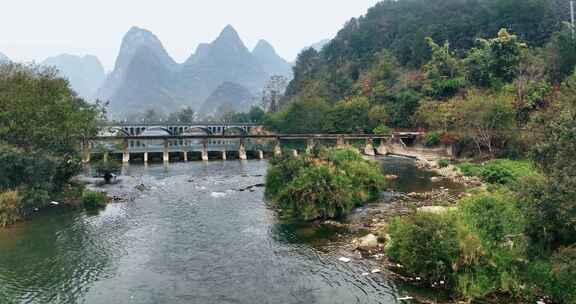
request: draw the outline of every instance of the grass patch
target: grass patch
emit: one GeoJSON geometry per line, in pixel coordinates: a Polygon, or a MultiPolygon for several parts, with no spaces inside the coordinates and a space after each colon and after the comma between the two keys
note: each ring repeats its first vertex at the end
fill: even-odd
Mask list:
{"type": "Polygon", "coordinates": [[[85,209],[90,210],[95,210],[100,209],[105,207],[107,203],[107,196],[104,192],[85,191],[83,194],[82,198],[82,202],[84,206],[85,209]]]}
{"type": "Polygon", "coordinates": [[[483,164],[467,162],[456,165],[466,176],[475,176],[480,178],[485,182],[493,184],[509,185],[517,182],[526,177],[535,176],[539,174],[532,162],[525,160],[496,159],[483,164]]]}

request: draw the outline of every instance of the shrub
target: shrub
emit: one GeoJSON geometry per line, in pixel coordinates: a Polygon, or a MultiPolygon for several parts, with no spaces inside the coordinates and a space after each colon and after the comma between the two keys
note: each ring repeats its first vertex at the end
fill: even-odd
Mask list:
{"type": "Polygon", "coordinates": [[[83,193],[82,200],[83,204],[85,208],[89,210],[93,210],[103,208],[106,206],[107,201],[107,197],[105,193],[99,192],[90,191],[86,191],[83,193]]]}
{"type": "Polygon", "coordinates": [[[277,198],[283,210],[287,210],[293,216],[307,220],[311,220],[319,218],[335,218],[347,214],[354,206],[351,184],[350,178],[338,171],[335,167],[328,164],[318,164],[301,170],[296,178],[293,180],[281,190],[277,198]]]}
{"type": "Polygon", "coordinates": [[[529,269],[526,273],[526,280],[530,285],[531,297],[542,293],[551,298],[558,303],[576,303],[576,247],[570,247],[562,248],[547,259],[535,261],[529,265],[529,269]]]}
{"type": "Polygon", "coordinates": [[[506,168],[493,163],[486,165],[482,170],[481,175],[483,181],[494,184],[507,184],[513,181],[514,179],[512,172],[506,168]]]}
{"type": "Polygon", "coordinates": [[[21,211],[24,216],[30,215],[35,209],[43,207],[47,205],[50,200],[50,194],[46,189],[37,187],[24,187],[20,189],[20,194],[22,198],[21,207],[21,211]]]}
{"type": "Polygon", "coordinates": [[[525,234],[530,238],[530,253],[532,257],[542,257],[549,256],[551,252],[561,247],[570,245],[576,243],[576,225],[573,224],[576,220],[576,210],[572,196],[568,195],[564,191],[559,191],[549,178],[545,178],[540,176],[529,176],[521,180],[517,189],[520,199],[520,207],[527,221],[525,234]]]}
{"type": "Polygon", "coordinates": [[[482,178],[483,181],[490,183],[497,184],[510,185],[519,182],[523,177],[539,175],[534,166],[530,161],[518,160],[496,159],[498,160],[493,160],[484,165],[467,162],[459,164],[458,167],[466,176],[476,176],[482,178]]]}
{"type": "Polygon", "coordinates": [[[426,134],[424,141],[424,145],[428,147],[431,147],[439,145],[441,142],[442,137],[440,132],[430,132],[426,134]]]}
{"type": "Polygon", "coordinates": [[[277,204],[288,215],[306,220],[334,218],[344,216],[350,212],[355,205],[360,205],[366,202],[377,198],[384,184],[384,178],[377,164],[364,159],[355,149],[327,149],[316,151],[316,155],[305,154],[295,158],[287,157],[273,160],[268,170],[266,181],[266,196],[277,204]]]}
{"type": "Polygon", "coordinates": [[[526,250],[526,241],[522,234],[525,229],[525,222],[510,192],[498,192],[489,194],[481,193],[460,202],[458,210],[440,214],[419,213],[405,218],[395,218],[390,227],[391,242],[387,252],[392,259],[403,264],[408,272],[433,282],[444,281],[466,299],[479,299],[498,292],[508,292],[513,294],[520,291],[522,280],[521,272],[524,265],[526,250]]]}
{"type": "Polygon", "coordinates": [[[58,192],[62,190],[63,185],[69,181],[79,170],[78,163],[72,159],[69,159],[52,155],[47,152],[34,152],[26,151],[11,145],[0,143],[0,176],[0,189],[15,189],[23,186],[28,187],[42,188],[52,192],[58,192]]]}
{"type": "Polygon", "coordinates": [[[272,198],[276,197],[279,193],[286,185],[290,181],[297,177],[301,169],[308,167],[312,165],[309,158],[306,158],[302,156],[296,157],[283,156],[282,158],[275,158],[270,161],[270,164],[266,178],[266,184],[265,193],[267,197],[272,198]]]}
{"type": "Polygon", "coordinates": [[[449,214],[442,215],[427,213],[417,213],[414,215],[403,218],[397,218],[393,220],[389,228],[389,232],[392,240],[388,247],[387,252],[390,257],[404,266],[409,273],[420,276],[425,280],[432,282],[444,281],[448,285],[455,283],[452,265],[458,258],[458,237],[456,228],[453,217],[449,214]]]}
{"type": "Polygon", "coordinates": [[[465,163],[458,164],[457,166],[461,171],[464,175],[469,176],[477,176],[477,177],[481,176],[482,172],[482,168],[480,165],[468,162],[463,162],[465,163]]]}
{"type": "Polygon", "coordinates": [[[572,303],[576,302],[576,247],[563,248],[553,255],[552,260],[552,275],[555,282],[545,293],[550,295],[555,299],[567,303],[572,303]]]}
{"type": "Polygon", "coordinates": [[[441,143],[445,145],[452,145],[458,142],[460,139],[459,135],[453,132],[444,132],[442,135],[441,139],[441,143]]]}
{"type": "Polygon", "coordinates": [[[17,191],[9,191],[5,192],[0,192],[0,227],[11,225],[17,221],[21,218],[20,205],[21,200],[17,191]]]}
{"type": "Polygon", "coordinates": [[[438,161],[438,164],[440,168],[444,168],[448,167],[450,163],[449,160],[445,159],[442,159],[438,161]]]}
{"type": "Polygon", "coordinates": [[[502,291],[513,293],[519,291],[521,283],[519,274],[526,254],[526,241],[523,235],[525,228],[525,222],[521,212],[517,209],[513,194],[505,191],[495,193],[481,194],[460,201],[458,215],[459,219],[460,255],[458,266],[458,291],[468,299],[482,298],[493,293],[502,291]]]}
{"type": "Polygon", "coordinates": [[[374,129],[373,132],[374,134],[381,135],[388,135],[392,134],[393,130],[392,129],[385,125],[380,125],[374,129]]]}

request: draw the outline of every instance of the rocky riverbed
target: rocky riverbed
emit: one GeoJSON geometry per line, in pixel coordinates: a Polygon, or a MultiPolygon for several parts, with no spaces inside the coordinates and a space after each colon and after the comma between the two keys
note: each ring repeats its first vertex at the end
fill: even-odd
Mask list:
{"type": "MultiPolygon", "coordinates": [[[[326,220],[321,224],[345,229],[349,233],[341,235],[340,246],[336,252],[343,257],[342,261],[348,263],[363,260],[371,260],[374,266],[371,275],[377,273],[398,280],[404,281],[418,286],[423,284],[419,277],[413,277],[403,274],[403,266],[388,260],[385,254],[386,245],[390,240],[388,229],[389,223],[394,217],[405,216],[419,212],[442,213],[456,208],[458,200],[470,195],[466,190],[479,187],[484,187],[483,183],[477,178],[464,176],[457,167],[450,165],[443,168],[436,162],[417,159],[416,166],[421,170],[432,172],[436,175],[429,178],[432,183],[439,183],[446,180],[464,186],[457,189],[451,189],[441,186],[429,191],[408,193],[395,191],[386,191],[378,202],[371,203],[355,210],[353,214],[343,221],[326,220]]],[[[424,296],[420,296],[416,294],[410,296],[419,303],[438,303],[438,299],[431,300],[424,296]]],[[[387,174],[386,178],[391,181],[395,180],[399,177],[387,174]]],[[[433,286],[426,287],[441,287],[442,281],[433,286]]]]}

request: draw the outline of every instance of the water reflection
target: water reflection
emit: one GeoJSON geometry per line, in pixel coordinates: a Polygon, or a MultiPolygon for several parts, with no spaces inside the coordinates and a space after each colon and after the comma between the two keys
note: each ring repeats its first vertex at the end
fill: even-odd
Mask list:
{"type": "MultiPolygon", "coordinates": [[[[126,203],[111,205],[97,216],[76,212],[45,214],[9,230],[0,230],[0,303],[143,303],[247,303],[396,303],[395,297],[405,295],[405,290],[383,276],[361,276],[375,266],[368,261],[359,261],[347,264],[339,263],[327,240],[340,233],[337,229],[280,221],[264,201],[262,188],[255,188],[251,191],[236,191],[263,182],[267,164],[263,161],[215,161],[127,166],[121,184],[105,186],[112,194],[129,193],[134,199],[126,203]],[[133,187],[143,184],[147,189],[141,192],[133,187]]],[[[393,161],[385,163],[385,168],[396,168],[393,161]]],[[[399,180],[399,185],[408,185],[408,181],[399,180]]]]}

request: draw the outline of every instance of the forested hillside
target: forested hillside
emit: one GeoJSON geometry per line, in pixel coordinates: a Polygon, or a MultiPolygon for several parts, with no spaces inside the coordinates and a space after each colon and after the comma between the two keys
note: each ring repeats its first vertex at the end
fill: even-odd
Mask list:
{"type": "MultiPolygon", "coordinates": [[[[492,303],[576,303],[576,204],[576,167],[573,161],[576,155],[576,39],[572,25],[568,24],[569,1],[551,0],[385,0],[376,5],[364,16],[350,21],[321,52],[309,48],[301,53],[294,68],[294,79],[289,85],[280,110],[268,115],[265,120],[269,127],[282,132],[369,133],[384,134],[393,129],[409,129],[427,131],[423,143],[427,146],[445,145],[457,148],[456,162],[462,156],[479,162],[458,164],[462,174],[481,178],[487,187],[471,191],[454,206],[454,210],[440,215],[420,213],[395,219],[388,227],[390,241],[387,245],[388,258],[402,265],[401,272],[410,274],[434,287],[440,286],[455,291],[456,297],[467,303],[480,299],[492,303]]],[[[448,159],[437,166],[449,166],[448,159]]]]}
{"type": "MultiPolygon", "coordinates": [[[[416,114],[420,106],[428,100],[445,100],[463,95],[474,89],[498,91],[506,86],[508,91],[518,91],[519,81],[528,77],[535,81],[545,81],[547,85],[558,83],[571,72],[574,66],[574,44],[567,35],[569,31],[563,23],[569,10],[569,2],[557,0],[403,0],[397,1],[385,0],[370,9],[366,15],[349,21],[333,40],[319,52],[309,48],[300,54],[294,68],[294,78],[287,90],[283,110],[270,119],[269,124],[278,129],[299,129],[298,122],[312,128],[330,132],[345,131],[371,132],[376,125],[384,125],[395,128],[419,128],[416,114]],[[340,128],[334,129],[332,119],[341,124],[341,117],[357,117],[353,115],[323,113],[318,107],[329,111],[345,111],[343,107],[363,109],[380,117],[364,120],[369,124],[362,124],[358,119],[346,130],[340,128]],[[291,110],[321,113],[315,124],[310,126],[310,120],[285,123],[292,117],[291,110]],[[490,39],[513,39],[514,43],[501,41],[489,46],[490,39]]],[[[515,101],[524,97],[516,95],[515,101]]]]}

